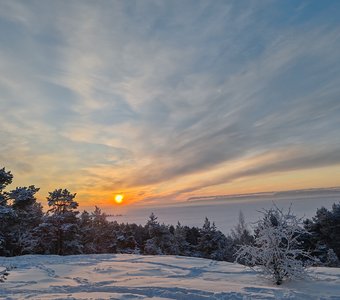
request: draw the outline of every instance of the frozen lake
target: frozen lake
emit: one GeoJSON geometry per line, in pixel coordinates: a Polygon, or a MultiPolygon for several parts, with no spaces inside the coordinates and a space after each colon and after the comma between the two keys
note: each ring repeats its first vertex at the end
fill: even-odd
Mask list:
{"type": "Polygon", "coordinates": [[[127,211],[122,211],[122,216],[109,217],[109,220],[115,220],[120,223],[122,222],[135,223],[144,225],[152,211],[157,216],[160,223],[171,224],[175,225],[178,221],[183,225],[202,227],[205,217],[208,217],[211,222],[215,222],[218,229],[227,234],[238,222],[238,216],[240,211],[242,211],[248,224],[255,221],[261,216],[260,210],[272,208],[273,202],[280,208],[287,209],[292,205],[292,211],[299,217],[312,218],[315,214],[317,209],[323,206],[330,210],[333,203],[339,203],[340,199],[340,192],[326,194],[324,193],[315,193],[307,195],[290,195],[268,196],[262,198],[249,196],[241,199],[235,198],[222,199],[208,202],[208,200],[193,202],[188,202],[178,205],[162,207],[128,207],[127,211]]]}

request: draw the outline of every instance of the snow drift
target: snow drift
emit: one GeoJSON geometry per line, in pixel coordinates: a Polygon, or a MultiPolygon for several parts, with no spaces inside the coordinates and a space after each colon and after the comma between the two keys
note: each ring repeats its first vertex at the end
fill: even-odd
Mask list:
{"type": "Polygon", "coordinates": [[[108,254],[97,255],[56,256],[48,255],[31,255],[6,258],[0,257],[0,266],[12,268],[6,281],[0,284],[0,299],[164,299],[285,299],[340,299],[340,269],[332,268],[314,268],[314,278],[297,281],[289,281],[280,286],[276,286],[268,280],[259,277],[252,271],[246,269],[241,265],[198,258],[167,256],[112,255],[108,254]]]}

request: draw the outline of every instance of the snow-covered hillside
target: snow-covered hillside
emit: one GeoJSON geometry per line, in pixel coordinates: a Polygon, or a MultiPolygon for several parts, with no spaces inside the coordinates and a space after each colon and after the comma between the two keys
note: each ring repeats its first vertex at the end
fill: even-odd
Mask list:
{"type": "Polygon", "coordinates": [[[286,282],[281,286],[273,285],[270,281],[258,277],[254,272],[247,270],[240,265],[197,258],[166,256],[110,255],[88,255],[64,256],[32,255],[8,258],[0,257],[0,266],[13,267],[5,283],[0,283],[0,299],[155,299],[186,299],[190,300],[203,299],[340,299],[340,269],[332,268],[315,268],[315,278],[296,282],[286,282]]]}

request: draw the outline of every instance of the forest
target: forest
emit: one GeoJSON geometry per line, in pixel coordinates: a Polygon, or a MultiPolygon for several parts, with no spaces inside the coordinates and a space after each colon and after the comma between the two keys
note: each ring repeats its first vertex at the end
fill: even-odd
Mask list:
{"type": "MultiPolygon", "coordinates": [[[[152,212],[145,225],[122,223],[115,221],[108,221],[106,214],[97,206],[93,212],[79,212],[75,194],[65,189],[57,189],[49,193],[47,200],[49,209],[45,212],[35,196],[39,189],[34,186],[20,187],[7,191],[6,187],[12,183],[13,175],[3,167],[0,171],[0,256],[15,256],[27,254],[53,254],[60,255],[83,254],[124,253],[155,255],[175,255],[207,258],[221,261],[234,262],[241,246],[253,246],[259,234],[260,228],[249,228],[240,212],[239,223],[226,235],[216,228],[215,224],[206,218],[202,222],[202,227],[194,227],[184,226],[179,223],[175,225],[162,224],[152,212]]],[[[299,226],[303,229],[303,233],[298,236],[298,247],[309,253],[316,259],[318,265],[334,267],[340,266],[338,257],[340,257],[340,203],[334,203],[331,210],[321,207],[312,219],[304,219],[299,226]]],[[[272,225],[276,226],[272,219],[272,225]]]]}

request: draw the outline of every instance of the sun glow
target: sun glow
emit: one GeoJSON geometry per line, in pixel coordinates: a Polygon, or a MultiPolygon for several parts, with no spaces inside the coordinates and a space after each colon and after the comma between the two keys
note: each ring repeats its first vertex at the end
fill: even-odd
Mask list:
{"type": "Polygon", "coordinates": [[[119,204],[121,204],[123,201],[124,196],[120,194],[115,195],[115,199],[114,197],[116,203],[119,204]]]}

